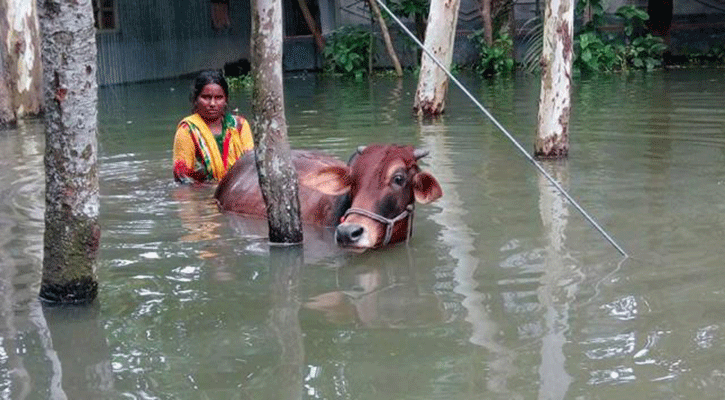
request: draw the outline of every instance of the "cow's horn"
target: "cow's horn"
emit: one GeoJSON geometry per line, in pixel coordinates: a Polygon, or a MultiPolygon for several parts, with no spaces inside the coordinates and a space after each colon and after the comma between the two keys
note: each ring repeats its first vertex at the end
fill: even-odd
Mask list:
{"type": "Polygon", "coordinates": [[[428,155],[429,154],[429,150],[423,149],[415,149],[414,152],[414,156],[416,160],[417,160],[428,155]]]}
{"type": "Polygon", "coordinates": [[[357,153],[360,154],[365,150],[367,146],[363,145],[361,145],[357,147],[357,153]]]}

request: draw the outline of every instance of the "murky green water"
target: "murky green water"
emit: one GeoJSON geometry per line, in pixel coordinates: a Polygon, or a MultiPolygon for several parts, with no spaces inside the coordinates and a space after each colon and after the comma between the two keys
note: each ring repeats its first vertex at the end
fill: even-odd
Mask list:
{"type": "MultiPolygon", "coordinates": [[[[575,86],[570,159],[544,166],[632,257],[625,259],[567,202],[457,89],[451,88],[447,114],[440,122],[419,124],[409,115],[416,81],[381,78],[369,84],[306,75],[286,79],[288,128],[293,147],[322,148],[344,159],[360,144],[372,142],[413,143],[431,150],[423,165],[438,178],[445,196],[434,204],[418,207],[414,236],[410,244],[354,256],[332,247],[329,231],[309,231],[304,250],[268,248],[264,224],[220,214],[211,198],[213,187],[176,186],[170,175],[171,143],[175,124],[189,110],[187,80],[103,88],[100,93],[100,146],[102,247],[99,264],[100,295],[96,305],[88,308],[43,308],[37,302],[43,239],[43,121],[24,121],[18,128],[0,133],[0,399],[500,399],[721,398],[725,392],[725,271],[722,266],[725,228],[725,72],[699,69],[579,80],[575,86]]],[[[532,149],[539,80],[521,75],[514,80],[486,81],[460,78],[527,149],[532,149]]],[[[248,93],[238,92],[231,101],[249,115],[248,93]]]]}

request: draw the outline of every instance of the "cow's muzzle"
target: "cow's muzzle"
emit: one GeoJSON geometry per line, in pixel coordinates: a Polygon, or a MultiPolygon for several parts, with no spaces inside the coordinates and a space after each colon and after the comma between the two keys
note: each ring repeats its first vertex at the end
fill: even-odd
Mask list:
{"type": "Polygon", "coordinates": [[[344,222],[337,226],[335,233],[336,243],[342,247],[359,248],[373,248],[385,246],[390,244],[396,224],[407,222],[407,230],[405,240],[408,241],[412,233],[412,222],[414,211],[414,204],[409,204],[404,211],[397,216],[391,219],[363,209],[357,208],[351,208],[346,211],[342,219],[344,221],[347,216],[351,214],[357,214],[368,218],[382,224],[385,228],[385,235],[382,242],[368,245],[362,245],[361,241],[365,236],[365,228],[359,224],[344,222]]]}

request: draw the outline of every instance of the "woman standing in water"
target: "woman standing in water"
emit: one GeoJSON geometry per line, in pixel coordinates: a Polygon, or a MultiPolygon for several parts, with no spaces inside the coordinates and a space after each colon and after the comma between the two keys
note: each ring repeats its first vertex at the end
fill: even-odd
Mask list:
{"type": "Polygon", "coordinates": [[[228,84],[219,70],[205,70],[197,76],[192,89],[191,98],[193,115],[186,117],[178,124],[173,147],[173,169],[174,179],[179,182],[198,182],[219,181],[226,173],[240,156],[253,148],[253,141],[249,124],[244,117],[231,114],[228,110],[228,84]]]}

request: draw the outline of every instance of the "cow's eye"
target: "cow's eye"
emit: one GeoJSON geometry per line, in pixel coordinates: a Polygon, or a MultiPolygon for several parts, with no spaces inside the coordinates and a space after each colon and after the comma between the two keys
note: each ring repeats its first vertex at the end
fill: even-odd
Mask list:
{"type": "Polygon", "coordinates": [[[393,184],[397,185],[398,186],[403,186],[403,185],[405,182],[405,176],[401,174],[397,174],[393,176],[392,180],[393,184]]]}

